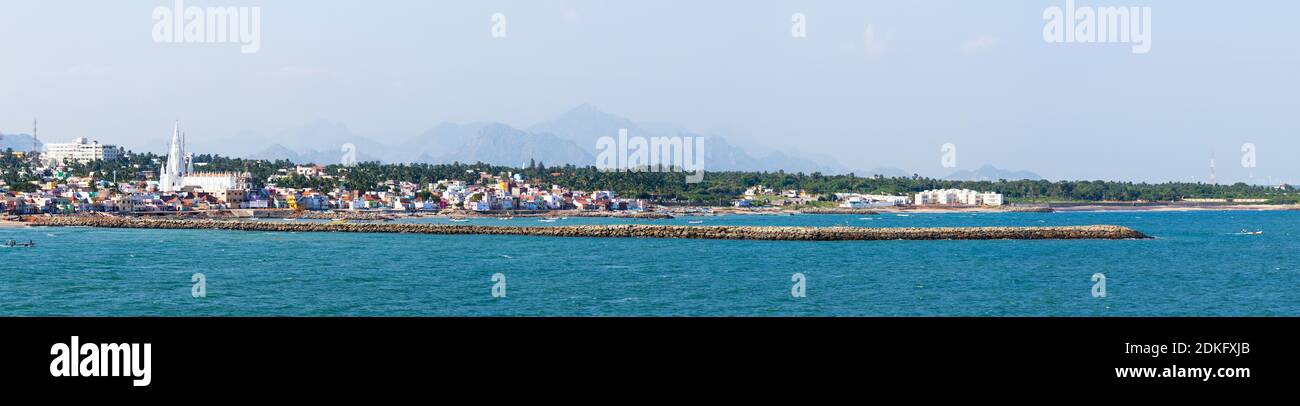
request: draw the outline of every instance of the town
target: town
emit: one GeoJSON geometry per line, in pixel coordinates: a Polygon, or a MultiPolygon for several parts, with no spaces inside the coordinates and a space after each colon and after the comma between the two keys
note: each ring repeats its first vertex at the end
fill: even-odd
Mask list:
{"type": "Polygon", "coordinates": [[[762,214],[783,213],[826,214],[913,210],[1083,210],[1138,207],[1292,209],[1300,199],[1292,186],[1200,183],[1145,183],[1090,181],[1000,180],[963,181],[921,178],[764,172],[710,172],[702,183],[683,182],[687,174],[679,172],[650,173],[614,172],[568,164],[553,167],[535,161],[519,167],[456,163],[444,164],[356,162],[326,165],[223,157],[189,152],[180,123],[173,125],[167,154],[137,153],[81,136],[64,143],[39,143],[34,122],[29,146],[10,144],[0,155],[0,213],[10,216],[97,213],[128,215],[204,215],[246,217],[298,217],[388,219],[406,214],[463,217],[490,216],[577,216],[665,218],[680,214],[762,214]]]}
{"type": "MultiPolygon", "coordinates": [[[[167,154],[113,173],[90,170],[78,174],[72,167],[131,158],[133,154],[120,147],[80,137],[65,143],[52,143],[27,151],[3,151],[4,173],[0,174],[0,210],[9,215],[93,213],[158,214],[232,212],[250,215],[251,211],[382,213],[438,213],[469,215],[512,215],[566,210],[580,213],[615,216],[652,216],[656,211],[667,217],[674,203],[647,196],[624,197],[612,189],[579,190],[512,171],[487,172],[467,169],[461,179],[439,179],[421,183],[400,179],[380,179],[370,191],[346,188],[350,167],[342,166],[331,171],[322,165],[282,165],[263,179],[241,170],[204,170],[211,162],[202,161],[186,148],[186,135],[177,122],[172,130],[170,147],[167,154]],[[308,187],[303,184],[335,185],[330,189],[308,187]]],[[[814,194],[798,189],[774,190],[757,184],[725,204],[735,209],[758,210],[785,207],[808,207],[866,209],[913,205],[1002,206],[1001,194],[957,189],[924,191],[913,196],[851,193],[814,194]]]]}

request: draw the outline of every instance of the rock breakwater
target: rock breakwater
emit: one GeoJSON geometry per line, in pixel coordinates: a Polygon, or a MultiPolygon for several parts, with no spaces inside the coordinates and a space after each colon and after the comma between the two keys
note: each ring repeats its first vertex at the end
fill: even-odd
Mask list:
{"type": "Polygon", "coordinates": [[[164,229],[199,229],[280,232],[333,232],[462,235],[507,235],[563,237],[716,239],[818,241],[853,240],[981,240],[1004,239],[1032,240],[1073,239],[1141,239],[1150,237],[1138,231],[1121,226],[1105,225],[1046,227],[971,227],[949,228],[778,227],[774,226],[683,226],[661,225],[595,225],[536,227],[423,224],[381,223],[319,223],[215,220],[209,219],[155,219],[97,216],[55,216],[31,218],[32,226],[80,226],[114,228],[164,229]]]}

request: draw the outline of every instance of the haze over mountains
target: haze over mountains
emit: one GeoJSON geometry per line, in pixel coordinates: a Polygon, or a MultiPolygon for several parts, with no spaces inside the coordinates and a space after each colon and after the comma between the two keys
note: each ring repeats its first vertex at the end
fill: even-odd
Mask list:
{"type": "Polygon", "coordinates": [[[320,120],[267,137],[245,134],[238,136],[239,142],[211,146],[219,153],[259,159],[285,159],[298,163],[335,163],[341,160],[343,144],[353,144],[358,161],[441,163],[460,162],[464,163],[481,162],[502,165],[519,165],[534,160],[551,165],[563,164],[594,165],[599,151],[594,147],[601,136],[617,137],[620,129],[627,129],[629,137],[705,137],[705,170],[716,171],[730,170],[844,173],[851,171],[831,159],[775,151],[756,156],[720,135],[698,133],[672,124],[658,123],[639,123],[623,117],[603,112],[588,104],[582,104],[553,119],[522,129],[498,122],[441,123],[403,142],[387,145],[353,133],[343,124],[320,120]],[[230,150],[230,144],[266,145],[255,152],[230,150]]]}
{"type": "Polygon", "coordinates": [[[34,144],[38,150],[45,145],[38,140],[34,141],[32,135],[28,134],[20,134],[0,133],[0,151],[7,149],[12,149],[15,151],[31,151],[34,144]]]}
{"type": "Polygon", "coordinates": [[[958,170],[945,178],[949,180],[974,181],[995,181],[1000,179],[1013,180],[1038,180],[1042,179],[1038,174],[1028,171],[1013,171],[1000,169],[986,164],[974,170],[958,170]]]}
{"type": "MultiPolygon", "coordinates": [[[[600,137],[617,137],[620,129],[627,129],[629,137],[704,137],[704,164],[707,171],[776,171],[833,174],[854,173],[861,176],[911,177],[914,172],[892,167],[850,168],[825,155],[768,149],[740,140],[734,145],[729,138],[715,134],[702,134],[672,123],[640,122],[602,111],[589,104],[582,104],[546,121],[524,128],[518,128],[499,122],[441,123],[405,140],[385,143],[355,133],[342,123],[319,119],[269,136],[247,131],[228,137],[189,137],[191,151],[269,160],[287,160],[297,163],[333,164],[341,162],[347,148],[352,148],[357,161],[426,163],[479,162],[509,166],[527,165],[532,160],[551,165],[573,164],[580,166],[594,165],[599,151],[594,147],[600,137]]],[[[974,170],[959,170],[945,178],[955,180],[1039,179],[1038,175],[1025,171],[1006,171],[987,165],[974,170]]],[[[14,143],[30,146],[30,141],[15,139],[14,143]]]]}

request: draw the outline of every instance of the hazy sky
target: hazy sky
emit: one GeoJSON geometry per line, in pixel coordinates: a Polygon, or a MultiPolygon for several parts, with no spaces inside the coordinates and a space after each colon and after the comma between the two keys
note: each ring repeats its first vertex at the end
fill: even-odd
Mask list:
{"type": "Polygon", "coordinates": [[[991,164],[1006,169],[1028,169],[1051,179],[1206,180],[1211,154],[1217,157],[1220,181],[1271,183],[1300,180],[1300,87],[1299,2],[1080,0],[1075,6],[1151,6],[1151,52],[1135,55],[1128,44],[1045,43],[1043,9],[1066,1],[723,1],[601,0],[593,1],[278,1],[190,0],[185,6],[260,6],[260,51],[244,55],[237,44],[170,44],[153,42],[153,8],[174,6],[172,1],[4,0],[0,14],[0,132],[30,132],[31,117],[40,117],[42,140],[61,142],[81,135],[137,149],[161,151],[173,119],[183,119],[191,138],[219,139],[244,131],[271,134],[321,118],[344,123],[359,134],[390,143],[412,137],[440,122],[494,120],[525,128],[584,102],[637,121],[672,122],[706,133],[726,135],[735,143],[830,155],[852,169],[892,166],[935,176],[953,172],[940,166],[940,145],[955,143],[961,170],[991,164]],[[1242,143],[1256,144],[1258,168],[1241,168],[1242,143]],[[807,38],[791,37],[793,13],[807,16],[807,38]],[[506,16],[506,38],[492,38],[494,12],[506,16]]]}

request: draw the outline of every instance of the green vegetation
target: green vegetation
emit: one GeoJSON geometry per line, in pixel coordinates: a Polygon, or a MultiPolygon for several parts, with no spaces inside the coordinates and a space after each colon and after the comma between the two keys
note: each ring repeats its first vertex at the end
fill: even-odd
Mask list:
{"type": "MultiPolygon", "coordinates": [[[[328,189],[339,187],[351,190],[382,190],[384,181],[406,181],[423,185],[443,179],[460,180],[475,184],[480,178],[479,173],[501,174],[508,172],[519,173],[534,183],[552,184],[579,190],[612,190],[623,196],[685,203],[725,205],[742,194],[747,187],[761,184],[776,190],[801,189],[813,194],[829,195],[838,192],[893,194],[911,194],[922,190],[954,188],[999,192],[1010,201],[1027,203],[1103,201],[1169,201],[1187,198],[1267,198],[1270,202],[1291,203],[1300,201],[1296,192],[1246,184],[1220,185],[1181,182],[1156,184],[1102,181],[1051,181],[1041,180],[953,181],[919,177],[862,177],[851,174],[834,175],[775,172],[708,172],[701,183],[687,184],[683,173],[628,172],[604,172],[593,167],[549,166],[536,161],[523,169],[479,163],[425,164],[386,164],[363,162],[353,166],[328,165],[325,171],[335,179],[310,178],[294,175],[279,179],[275,183],[282,187],[328,189]]],[[[118,160],[69,165],[70,172],[79,176],[94,174],[98,179],[143,180],[148,172],[153,180],[165,156],[147,154],[131,154],[118,160]]],[[[249,171],[258,187],[280,169],[294,168],[293,163],[286,161],[267,161],[200,155],[195,157],[196,169],[204,171],[249,171]]],[[[0,158],[0,167],[5,169],[5,180],[12,185],[23,178],[12,170],[22,165],[7,154],[0,158]]]]}
{"type": "Polygon", "coordinates": [[[7,189],[16,192],[31,192],[37,190],[37,186],[29,183],[40,179],[30,174],[30,165],[27,164],[26,160],[16,157],[12,149],[6,149],[0,156],[0,177],[5,183],[7,189]]]}

